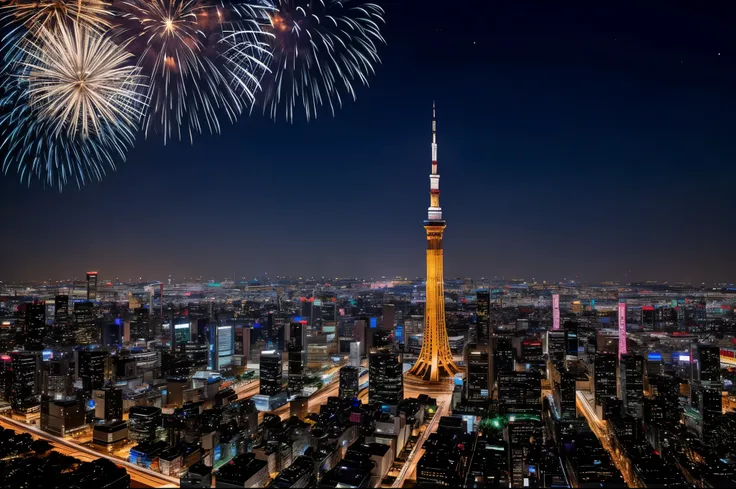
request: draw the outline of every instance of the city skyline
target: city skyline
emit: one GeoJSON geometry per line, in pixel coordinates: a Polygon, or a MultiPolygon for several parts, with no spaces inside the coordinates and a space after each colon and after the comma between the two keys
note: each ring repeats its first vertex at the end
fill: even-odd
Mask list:
{"type": "Polygon", "coordinates": [[[442,192],[452,230],[446,240],[445,277],[520,277],[537,280],[706,282],[732,283],[736,268],[728,258],[729,182],[733,180],[731,129],[733,54],[726,50],[732,36],[706,7],[688,6],[688,10],[661,12],[653,7],[606,12],[603,7],[541,7],[533,14],[513,6],[483,6],[460,25],[447,24],[445,11],[432,2],[419,11],[398,2],[386,2],[386,41],[375,78],[333,117],[288,124],[251,116],[224,130],[221,136],[202,136],[193,145],[142,140],[116,172],[82,190],[67,188],[62,194],[34,185],[26,189],[11,173],[0,181],[1,201],[6,214],[0,281],[17,281],[80,276],[84,269],[99,269],[107,277],[164,279],[169,275],[211,277],[269,275],[312,276],[422,276],[423,258],[417,251],[425,239],[415,225],[422,219],[429,105],[436,98],[446,184],[442,192]],[[492,28],[487,36],[479,35],[487,20],[492,28]],[[589,31],[579,27],[581,19],[593,26],[589,31]],[[366,230],[367,219],[380,223],[366,230]]]}

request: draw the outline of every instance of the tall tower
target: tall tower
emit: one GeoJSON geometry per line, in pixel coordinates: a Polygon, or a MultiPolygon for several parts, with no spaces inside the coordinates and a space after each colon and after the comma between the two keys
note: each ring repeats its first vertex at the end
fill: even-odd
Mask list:
{"type": "Polygon", "coordinates": [[[442,217],[442,212],[439,201],[439,176],[437,169],[436,117],[434,102],[433,105],[432,132],[432,172],[430,176],[430,206],[428,210],[428,219],[424,221],[428,244],[426,255],[427,267],[426,286],[425,327],[422,348],[417,361],[408,374],[433,382],[439,381],[441,377],[453,377],[459,370],[453,361],[448,339],[445,320],[443,270],[443,260],[442,237],[446,225],[442,217]]]}
{"type": "Polygon", "coordinates": [[[626,320],[627,306],[625,300],[620,300],[618,304],[618,327],[619,333],[618,356],[620,361],[621,356],[627,354],[626,324],[627,318],[626,320]]]}

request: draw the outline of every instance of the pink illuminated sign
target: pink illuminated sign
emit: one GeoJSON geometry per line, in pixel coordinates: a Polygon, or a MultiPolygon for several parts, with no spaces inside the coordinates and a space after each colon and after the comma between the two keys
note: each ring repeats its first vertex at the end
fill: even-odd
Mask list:
{"type": "Polygon", "coordinates": [[[618,318],[619,340],[619,349],[618,347],[619,360],[622,355],[627,353],[626,336],[626,312],[627,310],[626,303],[621,300],[618,304],[618,318]]]}
{"type": "Polygon", "coordinates": [[[552,297],[553,321],[553,330],[559,330],[560,324],[560,313],[559,298],[559,294],[553,294],[552,297]]]}

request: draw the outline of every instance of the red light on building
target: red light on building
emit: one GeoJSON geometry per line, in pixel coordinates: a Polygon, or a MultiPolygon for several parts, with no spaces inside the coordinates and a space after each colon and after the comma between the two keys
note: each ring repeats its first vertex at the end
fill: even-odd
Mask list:
{"type": "Polygon", "coordinates": [[[308,323],[308,321],[304,320],[302,320],[298,322],[300,323],[298,324],[307,325],[308,323]]]}
{"type": "Polygon", "coordinates": [[[300,300],[302,302],[306,302],[306,298],[305,297],[301,297],[300,300]]]}
{"type": "Polygon", "coordinates": [[[654,309],[655,308],[651,305],[646,305],[642,307],[643,312],[644,311],[653,311],[654,309]]]}

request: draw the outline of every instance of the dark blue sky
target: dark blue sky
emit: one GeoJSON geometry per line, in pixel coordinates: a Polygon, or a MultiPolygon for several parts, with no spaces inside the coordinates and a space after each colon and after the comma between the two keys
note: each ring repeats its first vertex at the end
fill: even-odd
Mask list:
{"type": "Polygon", "coordinates": [[[14,173],[0,179],[2,222],[0,280],[79,277],[88,269],[99,269],[103,277],[161,279],[169,275],[210,277],[272,275],[423,275],[425,239],[422,224],[428,204],[431,102],[437,100],[442,206],[448,223],[445,242],[445,276],[497,276],[545,279],[734,281],[736,263],[732,258],[736,141],[736,34],[724,2],[634,2],[598,7],[592,2],[390,1],[385,1],[387,45],[370,87],[358,89],[358,101],[347,103],[333,120],[325,110],[315,122],[275,123],[256,114],[224,129],[223,134],[162,147],[158,139],[140,142],[117,171],[83,189],[56,190],[21,186],[14,173]]]}

